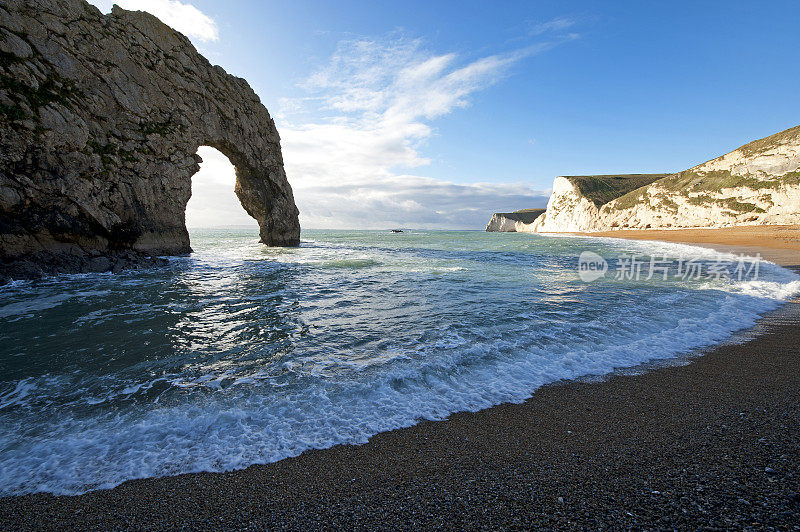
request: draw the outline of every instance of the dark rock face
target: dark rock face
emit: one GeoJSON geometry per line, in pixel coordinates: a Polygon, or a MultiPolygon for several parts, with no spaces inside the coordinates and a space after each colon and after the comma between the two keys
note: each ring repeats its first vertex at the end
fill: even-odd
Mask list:
{"type": "Polygon", "coordinates": [[[114,270],[116,264],[152,264],[142,257],[190,252],[184,214],[191,192],[191,177],[199,168],[198,146],[207,145],[219,149],[236,166],[236,192],[245,210],[259,222],[262,243],[285,247],[299,244],[298,212],[284,171],[279,136],[270,115],[245,80],[231,76],[199,55],[188,39],[147,13],[115,9],[107,16],[83,0],[0,0],[0,258],[5,275],[15,270],[66,271],[114,270]]]}

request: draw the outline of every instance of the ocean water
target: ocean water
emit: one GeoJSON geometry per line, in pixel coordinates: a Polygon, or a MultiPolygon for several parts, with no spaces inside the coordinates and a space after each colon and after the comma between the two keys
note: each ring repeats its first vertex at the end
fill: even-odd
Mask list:
{"type": "Polygon", "coordinates": [[[33,282],[18,282],[0,289],[0,495],[46,492],[72,494],[114,486],[129,479],[202,471],[224,471],[272,461],[340,443],[363,443],[376,433],[506,402],[522,402],[545,383],[608,372],[686,353],[724,340],[800,291],[800,276],[772,264],[760,263],[758,279],[676,278],[690,256],[706,267],[718,261],[713,251],[673,244],[478,232],[412,231],[401,234],[370,231],[304,231],[299,249],[271,249],[259,244],[254,230],[212,230],[192,232],[193,255],[172,259],[168,268],[123,273],[64,276],[33,282]],[[669,278],[614,278],[626,254],[655,255],[669,267],[669,278]],[[610,259],[608,275],[589,284],[579,280],[578,256],[586,249],[610,259]]]}

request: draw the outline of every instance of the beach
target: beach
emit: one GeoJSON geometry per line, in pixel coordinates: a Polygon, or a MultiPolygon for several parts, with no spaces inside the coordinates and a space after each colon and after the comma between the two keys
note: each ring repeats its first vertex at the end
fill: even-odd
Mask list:
{"type": "MultiPolygon", "coordinates": [[[[36,494],[0,499],[0,529],[35,528],[43,529],[254,528],[308,529],[346,527],[407,528],[440,526],[450,528],[566,527],[663,528],[796,528],[800,515],[800,303],[797,299],[761,318],[754,329],[734,336],[734,340],[670,363],[634,368],[604,377],[545,384],[522,404],[503,404],[479,411],[453,414],[443,421],[425,421],[412,427],[381,433],[363,445],[344,445],[304,452],[300,456],[227,473],[202,473],[129,481],[115,488],[70,497],[36,494]]],[[[740,228],[734,231],[718,230],[615,232],[606,236],[692,242],[727,251],[760,252],[762,256],[798,270],[800,247],[791,229],[740,228]]]]}
{"type": "Polygon", "coordinates": [[[742,226],[719,228],[702,228],[663,230],[620,230],[580,234],[591,236],[621,238],[637,240],[655,240],[691,244],[715,249],[722,252],[752,255],[761,254],[762,258],[782,265],[795,266],[800,264],[800,225],[774,225],[772,226],[742,226]]]}
{"type": "Polygon", "coordinates": [[[775,50],[800,50],[800,2],[769,9],[751,2],[674,6],[649,2],[363,3],[149,0],[2,0],[0,12],[0,530],[539,530],[800,530],[800,124],[799,75],[775,50]]]}

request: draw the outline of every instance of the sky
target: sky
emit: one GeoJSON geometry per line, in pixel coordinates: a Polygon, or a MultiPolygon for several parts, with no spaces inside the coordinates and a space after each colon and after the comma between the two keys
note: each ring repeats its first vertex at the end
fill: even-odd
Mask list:
{"type": "MultiPolygon", "coordinates": [[[[147,10],[186,35],[211,62],[248,81],[272,115],[279,130],[287,175],[293,188],[303,228],[483,228],[493,213],[545,206],[554,176],[680,171],[722,154],[747,142],[800,124],[800,70],[794,66],[800,50],[800,1],[696,1],[476,1],[230,0],[117,0],[121,8],[147,10]]],[[[233,193],[234,170],[225,157],[211,148],[201,147],[202,169],[192,179],[193,196],[186,210],[189,227],[254,225],[233,193]]],[[[113,2],[92,0],[105,13],[113,2]]]]}

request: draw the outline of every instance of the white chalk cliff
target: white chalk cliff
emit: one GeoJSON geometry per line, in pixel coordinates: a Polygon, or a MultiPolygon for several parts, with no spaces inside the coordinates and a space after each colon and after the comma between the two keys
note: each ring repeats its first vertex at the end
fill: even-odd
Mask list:
{"type": "Polygon", "coordinates": [[[556,178],[546,212],[529,225],[516,230],[539,232],[588,232],[621,229],[652,229],[757,225],[800,224],[800,125],[771,136],[747,144],[727,154],[682,172],[671,174],[646,174],[611,176],[564,176],[556,178]]]}
{"type": "Polygon", "coordinates": [[[490,220],[485,229],[488,232],[531,232],[533,223],[535,223],[536,219],[544,213],[545,209],[526,209],[510,213],[495,213],[490,220]]]}

